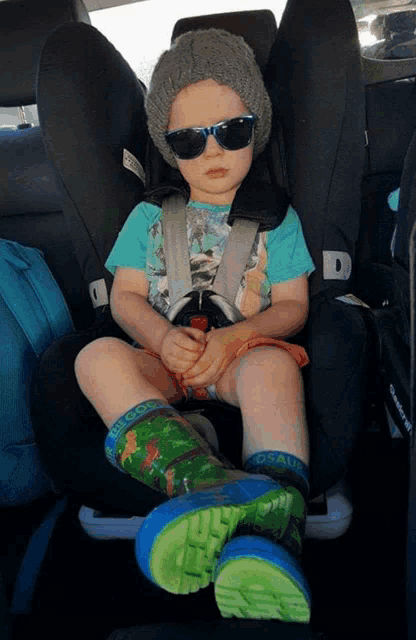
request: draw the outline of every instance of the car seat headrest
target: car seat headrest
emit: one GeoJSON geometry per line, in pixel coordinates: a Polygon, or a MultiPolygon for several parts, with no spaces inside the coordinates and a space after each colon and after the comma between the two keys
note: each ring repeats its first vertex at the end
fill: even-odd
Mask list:
{"type": "Polygon", "coordinates": [[[5,107],[29,105],[36,103],[36,75],[42,46],[47,37],[56,27],[66,22],[85,22],[90,24],[88,13],[82,0],[65,0],[58,3],[54,0],[44,0],[37,2],[31,0],[0,2],[0,105],[5,107]]]}

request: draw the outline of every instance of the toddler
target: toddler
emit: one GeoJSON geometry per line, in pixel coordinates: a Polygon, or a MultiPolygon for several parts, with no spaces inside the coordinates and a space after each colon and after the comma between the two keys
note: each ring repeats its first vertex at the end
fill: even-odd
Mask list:
{"type": "MultiPolygon", "coordinates": [[[[214,582],[216,600],[222,615],[308,622],[310,617],[310,592],[300,564],[308,490],[309,448],[300,368],[309,362],[305,350],[281,339],[300,332],[308,315],[308,277],[314,269],[296,212],[290,206],[282,223],[275,230],[257,233],[235,302],[245,320],[205,333],[199,328],[175,326],[167,319],[169,300],[163,244],[163,214],[155,190],[131,212],[105,264],[114,275],[111,303],[113,318],[141,349],[114,338],[102,338],[86,346],[76,358],[76,376],[82,390],[109,429],[104,449],[111,464],[167,496],[167,501],[153,510],[146,518],[135,541],[139,566],[150,580],[171,593],[187,594],[214,582]],[[243,431],[242,471],[232,467],[173,407],[184,398],[201,397],[201,393],[242,409],[243,431]]],[[[210,289],[231,230],[227,222],[231,205],[255,158],[267,145],[271,128],[272,106],[251,48],[242,39],[223,30],[210,29],[184,33],[158,60],[145,101],[150,136],[167,163],[179,170],[189,195],[186,211],[192,285],[195,290],[210,289]]]]}

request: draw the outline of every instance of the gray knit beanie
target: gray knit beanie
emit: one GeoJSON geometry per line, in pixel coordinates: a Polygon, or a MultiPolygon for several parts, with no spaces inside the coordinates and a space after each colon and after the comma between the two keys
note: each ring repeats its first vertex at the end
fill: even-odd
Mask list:
{"type": "Polygon", "coordinates": [[[145,107],[147,115],[149,132],[154,143],[166,161],[173,167],[177,168],[176,158],[165,139],[172,104],[178,92],[187,86],[203,80],[212,79],[219,84],[228,86],[235,91],[248,109],[258,117],[254,132],[254,148],[253,152],[254,158],[264,149],[270,137],[272,112],[271,102],[263,81],[262,75],[252,50],[242,37],[234,35],[224,30],[214,29],[206,29],[187,32],[176,39],[170,50],[164,52],[159,59],[152,76],[149,89],[145,99],[145,107]]]}

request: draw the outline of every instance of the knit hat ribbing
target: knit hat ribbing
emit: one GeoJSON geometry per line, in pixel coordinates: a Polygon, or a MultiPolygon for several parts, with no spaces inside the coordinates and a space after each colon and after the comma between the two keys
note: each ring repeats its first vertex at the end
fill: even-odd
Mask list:
{"type": "Polygon", "coordinates": [[[258,117],[255,127],[253,156],[256,157],[265,147],[270,137],[272,113],[271,102],[263,81],[262,75],[252,50],[242,37],[234,35],[222,29],[207,29],[188,32],[178,37],[170,49],[162,54],[154,70],[145,100],[145,108],[147,113],[149,133],[154,143],[168,164],[177,169],[176,159],[165,139],[172,104],[177,94],[187,86],[203,80],[212,79],[219,84],[228,86],[235,91],[248,109],[258,117]]]}

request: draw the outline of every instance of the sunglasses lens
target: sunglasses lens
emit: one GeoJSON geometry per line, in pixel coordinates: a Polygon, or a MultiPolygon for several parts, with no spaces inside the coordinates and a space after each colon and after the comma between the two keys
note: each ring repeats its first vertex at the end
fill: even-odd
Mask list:
{"type": "MultiPolygon", "coordinates": [[[[224,149],[233,151],[247,147],[251,140],[254,121],[252,117],[235,118],[215,127],[214,134],[217,141],[224,149]]],[[[180,159],[187,160],[196,158],[202,153],[205,147],[207,137],[203,130],[199,131],[191,128],[172,132],[167,134],[167,139],[175,155],[180,159]]],[[[209,128],[204,131],[208,132],[209,128]]]]}
{"type": "Polygon", "coordinates": [[[185,160],[194,158],[201,154],[205,146],[205,137],[203,133],[191,129],[175,132],[169,135],[169,143],[174,153],[179,159],[183,159],[185,160]]]}
{"type": "Polygon", "coordinates": [[[217,131],[217,138],[220,143],[225,149],[234,151],[244,148],[250,143],[252,133],[253,123],[251,119],[236,118],[221,126],[217,131]]]}

